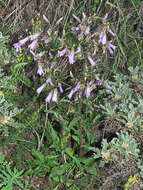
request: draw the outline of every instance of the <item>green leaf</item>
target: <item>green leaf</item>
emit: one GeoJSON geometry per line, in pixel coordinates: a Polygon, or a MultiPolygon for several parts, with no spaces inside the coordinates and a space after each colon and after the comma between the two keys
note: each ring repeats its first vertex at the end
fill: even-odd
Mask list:
{"type": "Polygon", "coordinates": [[[5,155],[3,154],[1,154],[0,157],[0,164],[2,164],[3,163],[5,159],[5,155]]]}
{"type": "Polygon", "coordinates": [[[65,153],[66,153],[71,157],[73,157],[73,152],[72,148],[69,147],[65,149],[65,153]]]}
{"type": "Polygon", "coordinates": [[[72,135],[72,138],[79,144],[80,144],[80,140],[79,140],[78,136],[72,135]]]}

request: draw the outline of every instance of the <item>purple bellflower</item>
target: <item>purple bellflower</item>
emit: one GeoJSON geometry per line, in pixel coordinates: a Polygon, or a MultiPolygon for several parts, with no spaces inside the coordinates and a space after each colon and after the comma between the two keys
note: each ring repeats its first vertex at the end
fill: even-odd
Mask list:
{"type": "Polygon", "coordinates": [[[110,28],[108,31],[113,37],[117,35],[113,32],[112,31],[110,28]]]}
{"type": "Polygon", "coordinates": [[[52,83],[50,76],[48,79],[47,77],[46,83],[49,84],[47,83],[52,83]]]}
{"type": "Polygon", "coordinates": [[[72,89],[68,96],[69,99],[71,99],[74,93],[78,91],[80,88],[80,82],[78,82],[76,86],[74,86],[76,87],[72,89]]]}
{"type": "Polygon", "coordinates": [[[106,84],[105,83],[106,88],[109,88],[107,89],[112,90],[112,87],[110,85],[106,84]]]}
{"type": "Polygon", "coordinates": [[[49,103],[51,100],[53,93],[53,91],[51,91],[46,98],[45,101],[49,103]]]}
{"type": "Polygon", "coordinates": [[[107,40],[106,39],[106,34],[104,29],[103,32],[102,30],[99,36],[99,42],[100,42],[104,45],[105,45],[107,40]]]}
{"type": "Polygon", "coordinates": [[[69,60],[69,63],[72,64],[75,62],[74,57],[74,50],[72,49],[68,56],[69,60]]]}
{"type": "Polygon", "coordinates": [[[72,31],[77,31],[81,28],[77,27],[72,27],[72,29],[71,27],[72,31]]]}
{"type": "Polygon", "coordinates": [[[53,56],[51,52],[50,50],[49,53],[48,53],[50,58],[51,58],[52,60],[53,56]]]}
{"type": "Polygon", "coordinates": [[[104,20],[106,20],[108,16],[108,13],[106,13],[104,17],[104,20]]]}
{"type": "Polygon", "coordinates": [[[43,70],[42,66],[40,65],[38,65],[37,75],[38,73],[40,76],[44,73],[43,70]]]}
{"type": "Polygon", "coordinates": [[[112,44],[110,42],[107,47],[108,51],[109,49],[110,54],[114,54],[113,53],[115,49],[117,47],[112,44]]]}
{"type": "Polygon", "coordinates": [[[52,39],[48,38],[44,41],[46,43],[44,44],[48,44],[51,40],[52,39]]]}
{"type": "Polygon", "coordinates": [[[37,39],[35,40],[27,47],[31,49],[29,50],[32,50],[32,52],[35,48],[37,43],[37,39]]]}
{"type": "Polygon", "coordinates": [[[40,59],[41,56],[42,58],[43,52],[39,52],[41,53],[36,54],[34,58],[35,62],[36,61],[40,59]]]}
{"type": "Polygon", "coordinates": [[[76,19],[74,20],[76,20],[81,23],[80,19],[74,14],[71,15],[76,19]]]}
{"type": "Polygon", "coordinates": [[[89,26],[87,27],[86,28],[84,33],[86,37],[90,32],[90,27],[89,26]]]}
{"type": "Polygon", "coordinates": [[[63,42],[64,41],[60,38],[62,37],[60,37],[58,38],[59,42],[63,42]]]}
{"type": "Polygon", "coordinates": [[[16,52],[19,52],[21,47],[22,46],[31,38],[29,36],[25,38],[16,43],[13,44],[13,45],[16,50],[16,52]]]}
{"type": "Polygon", "coordinates": [[[58,50],[58,54],[60,57],[64,56],[67,50],[67,48],[64,48],[64,49],[60,51],[61,50],[58,50]]]}
{"type": "Polygon", "coordinates": [[[52,100],[53,102],[57,102],[57,89],[54,89],[53,96],[52,95],[52,100]]]}
{"type": "Polygon", "coordinates": [[[80,91],[78,95],[78,98],[81,98],[82,96],[82,91],[80,91]]]}
{"type": "Polygon", "coordinates": [[[61,84],[59,83],[58,82],[58,86],[61,94],[62,92],[63,94],[63,89],[61,84]]]}
{"type": "Polygon", "coordinates": [[[75,54],[77,54],[81,52],[81,48],[82,47],[78,46],[76,51],[75,54]]]}
{"type": "Polygon", "coordinates": [[[90,88],[94,83],[94,81],[92,79],[89,83],[90,88]]]}
{"type": "Polygon", "coordinates": [[[89,55],[88,58],[88,59],[91,65],[94,66],[97,64],[97,60],[96,62],[94,61],[93,60],[89,55]]]}
{"type": "Polygon", "coordinates": [[[87,99],[90,95],[90,92],[91,90],[89,85],[89,83],[85,89],[85,95],[87,99]]]}
{"type": "Polygon", "coordinates": [[[36,33],[30,36],[30,40],[32,40],[32,41],[37,39],[40,35],[40,32],[39,32],[37,33],[36,33]]]}
{"type": "Polygon", "coordinates": [[[99,85],[103,84],[103,81],[98,77],[96,77],[96,81],[98,82],[98,86],[99,85]]]}
{"type": "Polygon", "coordinates": [[[43,18],[48,24],[49,22],[46,16],[44,15],[43,14],[43,18]]]}
{"type": "Polygon", "coordinates": [[[39,95],[44,88],[45,88],[46,84],[44,83],[43,85],[39,87],[36,91],[39,95]]]}
{"type": "Polygon", "coordinates": [[[13,45],[16,50],[16,52],[19,52],[20,50],[21,44],[20,46],[19,42],[15,43],[13,45]]]}

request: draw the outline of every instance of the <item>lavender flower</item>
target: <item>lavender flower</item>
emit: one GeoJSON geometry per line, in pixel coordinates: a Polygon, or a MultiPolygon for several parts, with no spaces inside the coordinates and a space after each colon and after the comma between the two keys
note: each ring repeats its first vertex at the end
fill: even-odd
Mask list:
{"type": "Polygon", "coordinates": [[[77,27],[72,27],[72,29],[71,27],[72,31],[77,31],[81,28],[77,27]]]}
{"type": "Polygon", "coordinates": [[[46,83],[49,84],[47,83],[52,83],[50,76],[48,79],[47,77],[46,83]]]}
{"type": "Polygon", "coordinates": [[[81,22],[79,18],[74,14],[71,15],[79,22],[81,22]]]}
{"type": "Polygon", "coordinates": [[[67,48],[64,48],[64,49],[60,51],[58,49],[58,54],[60,57],[64,56],[67,50],[67,48]]]}
{"type": "Polygon", "coordinates": [[[106,20],[108,16],[108,13],[106,13],[104,17],[104,20],[106,20]]]}
{"type": "Polygon", "coordinates": [[[52,95],[52,100],[53,102],[57,102],[57,89],[54,89],[53,96],[52,95]]]}
{"type": "Polygon", "coordinates": [[[109,49],[110,54],[114,54],[113,53],[115,49],[117,47],[112,44],[110,42],[107,47],[108,51],[109,49]]]}
{"type": "Polygon", "coordinates": [[[36,91],[39,95],[44,88],[45,88],[46,84],[43,84],[43,85],[39,87],[36,91]]]}
{"type": "Polygon", "coordinates": [[[74,93],[80,89],[80,82],[78,82],[76,86],[74,87],[76,88],[73,88],[68,96],[69,99],[71,99],[74,93]]]}
{"type": "Polygon", "coordinates": [[[92,79],[89,83],[90,88],[94,83],[94,81],[92,79]]]}
{"type": "Polygon", "coordinates": [[[113,37],[117,35],[111,31],[113,30],[109,29],[108,31],[113,37]]]}
{"type": "Polygon", "coordinates": [[[63,42],[63,41],[60,37],[58,38],[59,42],[63,42]]]}
{"type": "Polygon", "coordinates": [[[20,51],[20,47],[24,45],[30,38],[29,36],[25,38],[16,43],[13,44],[13,45],[16,50],[16,52],[19,52],[20,51]]]}
{"type": "Polygon", "coordinates": [[[104,46],[106,43],[106,34],[104,30],[100,33],[99,38],[99,42],[101,42],[104,46]]]}
{"type": "Polygon", "coordinates": [[[107,84],[105,85],[107,89],[108,88],[110,90],[112,90],[112,87],[110,85],[107,84]]]}
{"type": "Polygon", "coordinates": [[[94,61],[93,60],[89,55],[88,58],[88,59],[91,65],[94,66],[96,65],[97,61],[96,62],[94,61]]]}
{"type": "Polygon", "coordinates": [[[48,44],[51,40],[52,39],[48,38],[44,41],[46,43],[44,44],[48,44]]]}
{"type": "Polygon", "coordinates": [[[78,95],[79,98],[83,97],[82,96],[82,91],[80,91],[78,95]]]}
{"type": "Polygon", "coordinates": [[[31,49],[29,50],[33,50],[32,51],[35,49],[37,42],[37,40],[35,40],[27,47],[31,49]]]}
{"type": "Polygon", "coordinates": [[[91,92],[90,88],[89,83],[85,89],[85,95],[87,99],[90,95],[90,90],[91,92]]]}
{"type": "Polygon", "coordinates": [[[40,33],[39,31],[38,33],[36,33],[30,36],[30,38],[32,41],[37,39],[39,37],[40,33]]]}
{"type": "Polygon", "coordinates": [[[71,51],[68,56],[69,60],[69,63],[72,64],[75,62],[74,57],[74,50],[71,50],[71,51]]]}
{"type": "Polygon", "coordinates": [[[40,59],[41,56],[42,58],[43,52],[36,54],[34,58],[35,62],[36,61],[40,59]]]}
{"type": "Polygon", "coordinates": [[[101,106],[95,105],[95,106],[98,110],[100,107],[101,106]]]}
{"type": "Polygon", "coordinates": [[[44,73],[43,70],[42,66],[40,65],[38,65],[37,75],[38,73],[40,76],[44,73]]]}
{"type": "Polygon", "coordinates": [[[77,54],[81,52],[81,48],[82,47],[78,46],[76,52],[75,53],[77,54]]]}
{"type": "Polygon", "coordinates": [[[59,82],[58,86],[61,94],[62,92],[63,94],[63,89],[61,84],[59,82]]]}
{"type": "Polygon", "coordinates": [[[51,100],[53,93],[53,91],[51,91],[46,98],[45,101],[49,103],[51,100]]]}
{"type": "Polygon", "coordinates": [[[48,24],[49,22],[46,16],[44,15],[43,14],[43,18],[48,24]]]}
{"type": "Polygon", "coordinates": [[[90,32],[90,27],[89,26],[87,27],[86,28],[84,33],[86,37],[90,32]]]}
{"type": "Polygon", "coordinates": [[[29,36],[19,41],[19,43],[22,47],[30,38],[29,36]]]}
{"type": "Polygon", "coordinates": [[[49,53],[48,53],[51,59],[53,58],[53,56],[50,50],[49,53]]]}
{"type": "Polygon", "coordinates": [[[96,77],[96,81],[97,81],[99,85],[103,84],[103,81],[98,77],[96,77]]]}
{"type": "Polygon", "coordinates": [[[19,52],[20,50],[21,44],[20,46],[19,42],[15,43],[13,45],[16,50],[16,52],[19,52]]]}

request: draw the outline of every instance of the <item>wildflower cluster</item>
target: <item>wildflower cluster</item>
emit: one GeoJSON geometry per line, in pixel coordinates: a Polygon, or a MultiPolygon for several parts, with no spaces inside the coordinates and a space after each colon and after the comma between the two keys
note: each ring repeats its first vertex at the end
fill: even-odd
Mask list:
{"type": "MultiPolygon", "coordinates": [[[[34,61],[38,61],[38,65],[37,74],[44,77],[47,75],[46,70],[48,69],[43,70],[48,66],[44,66],[40,61],[43,57],[43,62],[46,55],[47,51],[37,52],[36,48],[38,43],[42,43],[43,41],[38,42],[38,37],[45,35],[42,39],[46,39],[44,41],[45,45],[50,47],[57,38],[58,40],[59,47],[56,47],[56,49],[48,52],[49,58],[48,62],[52,63],[49,69],[48,74],[49,72],[47,79],[55,73],[58,58],[64,60],[66,57],[66,61],[70,64],[65,67],[62,65],[58,68],[62,70],[67,67],[71,67],[71,69],[76,68],[77,63],[81,59],[85,61],[82,66],[83,70],[80,76],[75,78],[71,70],[70,71],[72,77],[76,83],[74,88],[71,90],[67,96],[70,100],[75,94],[77,98],[87,97],[85,98],[89,97],[91,93],[97,85],[105,85],[106,88],[112,90],[111,86],[103,81],[99,77],[98,71],[91,72],[92,66],[94,70],[99,67],[98,64],[101,60],[95,60],[97,54],[100,54],[99,46],[101,45],[103,49],[103,54],[107,48],[108,52],[112,55],[116,47],[114,45],[107,41],[107,33],[111,34],[114,38],[115,35],[109,27],[106,21],[108,16],[107,12],[103,19],[101,19],[103,26],[101,32],[91,31],[90,25],[93,21],[97,20],[96,16],[90,17],[92,18],[87,18],[83,12],[83,17],[81,21],[75,14],[72,14],[73,18],[77,22],[77,26],[72,26],[70,31],[75,37],[77,41],[77,45],[71,47],[66,41],[66,36],[62,36],[62,38],[56,35],[49,31],[48,36],[39,32],[26,37],[13,45],[18,53],[21,47],[31,40],[31,43],[27,46],[32,55],[34,59],[34,61]],[[88,47],[92,51],[87,51],[88,47]],[[85,72],[88,77],[89,78],[85,77],[85,72]],[[90,64],[88,67],[88,62],[90,64]],[[52,67],[54,69],[52,72],[52,67]]],[[[54,84],[54,77],[50,77],[50,82],[45,82],[42,86],[37,89],[37,93],[40,94],[43,89],[45,88],[47,83],[51,84],[52,89],[45,100],[47,102],[54,101],[52,102],[57,102],[58,90],[59,88],[59,92],[65,94],[66,88],[61,86],[64,81],[54,84]]],[[[48,22],[48,20],[44,14],[43,17],[43,22],[48,22]]]]}

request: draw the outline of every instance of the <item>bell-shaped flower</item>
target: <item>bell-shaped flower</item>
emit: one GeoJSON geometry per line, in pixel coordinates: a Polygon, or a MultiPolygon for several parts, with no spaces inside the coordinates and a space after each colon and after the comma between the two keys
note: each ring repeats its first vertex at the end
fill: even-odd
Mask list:
{"type": "Polygon", "coordinates": [[[45,101],[49,103],[51,101],[53,93],[53,91],[51,91],[46,98],[45,101]]]}
{"type": "Polygon", "coordinates": [[[72,31],[77,31],[81,29],[78,27],[72,27],[72,29],[71,27],[72,31]]]}
{"type": "Polygon", "coordinates": [[[48,24],[49,22],[46,16],[44,15],[43,14],[43,18],[48,24]]]}
{"type": "Polygon", "coordinates": [[[52,39],[48,38],[44,41],[46,43],[44,44],[48,44],[51,40],[52,39]]]}
{"type": "Polygon", "coordinates": [[[36,91],[39,95],[44,88],[45,88],[46,84],[44,83],[43,85],[39,87],[36,91]]]}
{"type": "Polygon", "coordinates": [[[103,84],[103,81],[98,77],[96,77],[96,81],[98,82],[98,86],[99,85],[103,84]]]}
{"type": "Polygon", "coordinates": [[[13,44],[13,45],[16,50],[16,52],[19,52],[21,47],[22,46],[31,38],[29,36],[25,38],[16,43],[13,44]]]}
{"type": "Polygon", "coordinates": [[[72,64],[75,62],[74,57],[74,50],[72,49],[69,54],[68,56],[69,60],[69,63],[72,64]]]}
{"type": "Polygon", "coordinates": [[[34,56],[34,60],[36,61],[40,59],[41,56],[42,58],[43,52],[42,52],[40,53],[39,53],[34,56]]]}
{"type": "Polygon", "coordinates": [[[32,41],[37,39],[40,35],[40,32],[39,32],[37,33],[36,33],[30,36],[30,40],[32,40],[32,41]]]}
{"type": "Polygon", "coordinates": [[[50,50],[49,53],[48,53],[50,58],[51,58],[52,60],[53,56],[51,52],[50,50]]]}
{"type": "Polygon", "coordinates": [[[104,45],[105,45],[107,40],[106,39],[106,35],[105,30],[102,30],[99,35],[99,42],[100,42],[104,45]]]}
{"type": "Polygon", "coordinates": [[[33,51],[35,48],[37,43],[37,39],[35,40],[27,47],[31,49],[29,50],[33,51]]]}
{"type": "Polygon", "coordinates": [[[44,73],[43,70],[42,66],[40,65],[38,65],[37,75],[38,73],[40,76],[44,73]]]}
{"type": "Polygon", "coordinates": [[[90,57],[92,56],[88,56],[88,59],[91,65],[94,66],[97,64],[97,60],[96,62],[90,57]]]}
{"type": "Polygon", "coordinates": [[[117,46],[112,45],[114,44],[109,43],[107,47],[108,51],[109,49],[110,54],[113,54],[116,47],[117,46]]]}
{"type": "Polygon", "coordinates": [[[80,82],[78,82],[76,86],[74,86],[76,87],[72,89],[68,96],[69,99],[71,99],[74,93],[78,91],[80,88],[80,82]]]}
{"type": "Polygon", "coordinates": [[[47,83],[52,83],[50,76],[48,79],[47,77],[46,83],[49,84],[47,83]]]}
{"type": "Polygon", "coordinates": [[[87,36],[90,32],[90,28],[91,27],[87,26],[84,32],[85,36],[87,36]]]}
{"type": "Polygon", "coordinates": [[[81,52],[81,46],[78,46],[76,51],[75,54],[77,54],[81,52]]]}
{"type": "Polygon", "coordinates": [[[64,48],[64,49],[60,51],[61,50],[58,50],[58,54],[60,57],[64,56],[67,50],[67,48],[64,48]]]}
{"type": "Polygon", "coordinates": [[[81,20],[74,14],[71,15],[76,19],[74,20],[76,20],[81,23],[81,20]]]}
{"type": "Polygon", "coordinates": [[[108,13],[106,13],[104,17],[104,20],[106,20],[108,16],[108,13]]]}
{"type": "Polygon", "coordinates": [[[112,31],[110,28],[108,31],[113,37],[117,35],[113,32],[112,31]]]}
{"type": "Polygon", "coordinates": [[[57,102],[57,89],[54,89],[53,96],[52,95],[52,100],[53,102],[57,102]]]}
{"type": "Polygon", "coordinates": [[[62,92],[63,94],[63,89],[61,84],[59,83],[58,82],[58,86],[61,94],[62,92]]]}
{"type": "Polygon", "coordinates": [[[87,84],[87,87],[85,89],[85,95],[87,99],[90,95],[90,91],[91,91],[89,84],[87,84]]]}
{"type": "Polygon", "coordinates": [[[112,90],[112,88],[109,84],[105,84],[106,88],[109,88],[107,89],[112,90]]]}

